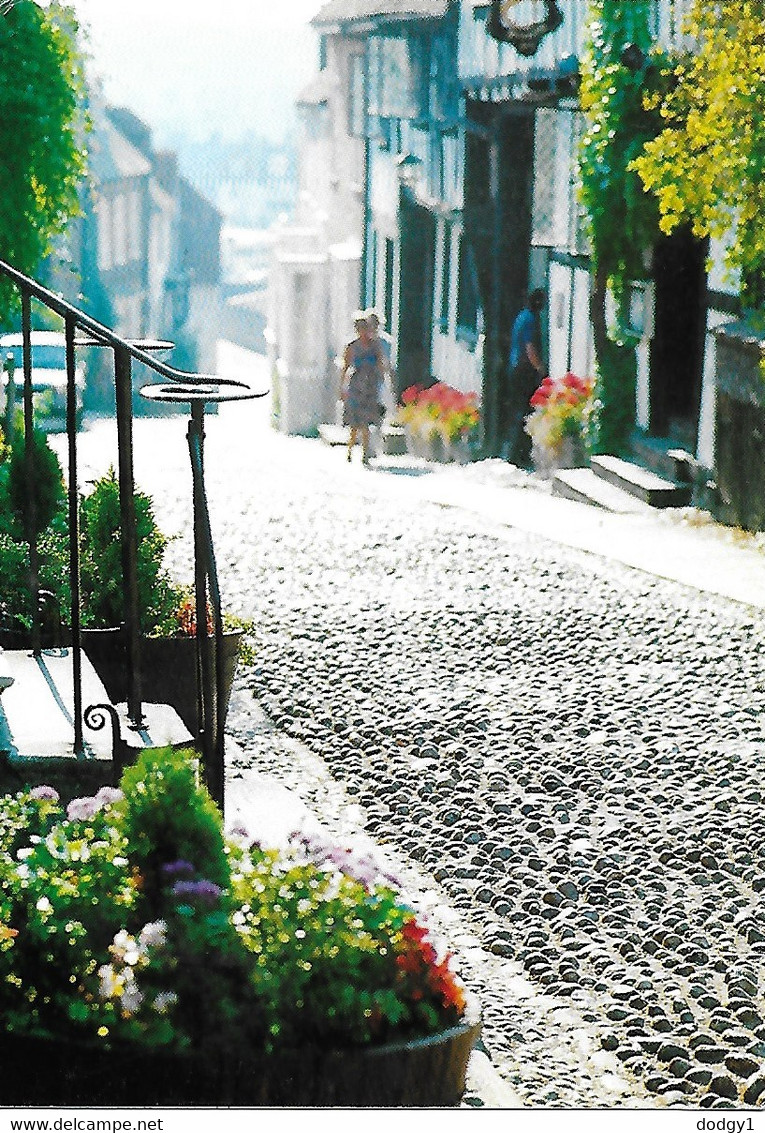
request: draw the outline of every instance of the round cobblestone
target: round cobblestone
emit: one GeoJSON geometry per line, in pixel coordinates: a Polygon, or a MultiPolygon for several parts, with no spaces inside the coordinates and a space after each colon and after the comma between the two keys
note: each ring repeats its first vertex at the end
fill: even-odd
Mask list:
{"type": "MultiPolygon", "coordinates": [[[[710,1105],[761,1097],[765,1060],[741,1044],[742,1029],[755,1044],[765,1002],[763,957],[744,920],[755,916],[764,883],[753,854],[765,837],[759,797],[763,766],[758,714],[764,690],[765,617],[758,611],[620,566],[422,499],[405,463],[363,473],[340,453],[308,440],[228,435],[222,418],[209,423],[205,466],[225,605],[256,623],[256,664],[240,672],[228,722],[250,765],[277,777],[298,794],[338,837],[369,836],[397,865],[456,949],[465,979],[484,1004],[484,1042],[496,1066],[528,1105],[710,1105]]],[[[190,491],[177,421],[136,425],[136,480],[155,495],[160,522],[169,533],[189,529],[190,491]],[[177,468],[139,460],[175,427],[180,455],[177,468]]],[[[187,536],[171,545],[171,567],[187,581],[192,555],[187,536]]]]}

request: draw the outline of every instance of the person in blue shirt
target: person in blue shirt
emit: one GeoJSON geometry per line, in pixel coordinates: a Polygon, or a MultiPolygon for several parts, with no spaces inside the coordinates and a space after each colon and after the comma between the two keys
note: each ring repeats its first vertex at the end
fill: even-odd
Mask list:
{"type": "Polygon", "coordinates": [[[507,387],[505,391],[504,435],[507,459],[520,467],[528,466],[531,452],[530,439],[524,429],[524,420],[530,411],[529,400],[547,373],[542,357],[540,314],[546,304],[546,292],[542,289],[535,289],[529,294],[526,304],[516,317],[512,328],[507,387]]]}

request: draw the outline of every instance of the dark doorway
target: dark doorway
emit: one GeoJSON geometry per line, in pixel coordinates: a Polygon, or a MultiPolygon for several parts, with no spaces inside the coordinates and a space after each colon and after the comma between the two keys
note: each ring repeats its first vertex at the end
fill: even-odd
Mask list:
{"type": "Polygon", "coordinates": [[[650,354],[650,430],[654,435],[670,437],[689,447],[696,445],[700,405],[707,305],[706,262],[709,242],[696,239],[687,225],[657,242],[654,254],[655,305],[654,330],[650,354]]]}
{"type": "Polygon", "coordinates": [[[402,189],[400,207],[400,281],[397,380],[399,394],[411,384],[429,385],[431,379],[431,360],[434,287],[435,216],[415,201],[408,189],[402,189]]]}
{"type": "Polygon", "coordinates": [[[465,200],[464,212],[465,238],[470,244],[477,270],[480,297],[485,317],[485,343],[483,404],[487,445],[491,451],[499,452],[502,444],[502,401],[505,394],[510,335],[513,320],[523,305],[528,288],[532,221],[534,163],[534,110],[512,103],[501,106],[469,101],[466,147],[465,200]]]}

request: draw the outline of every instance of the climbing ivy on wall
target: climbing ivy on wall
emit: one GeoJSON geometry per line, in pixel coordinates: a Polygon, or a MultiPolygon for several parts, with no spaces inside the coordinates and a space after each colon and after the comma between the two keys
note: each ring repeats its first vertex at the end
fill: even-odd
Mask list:
{"type": "Polygon", "coordinates": [[[585,124],[579,157],[581,194],[590,236],[593,274],[592,319],[597,366],[596,403],[592,443],[596,451],[622,451],[634,419],[636,371],[636,342],[629,328],[629,283],[646,275],[645,256],[653,247],[659,234],[659,212],[656,199],[646,188],[634,165],[647,143],[655,137],[663,125],[655,101],[668,86],[670,73],[667,59],[653,46],[651,32],[652,0],[630,0],[629,4],[612,0],[593,0],[589,10],[588,39],[582,59],[581,103],[585,124]],[[615,320],[609,325],[606,296],[610,290],[614,300],[615,320]]]}
{"type": "Polygon", "coordinates": [[[765,29],[765,0],[693,0],[686,28],[692,48],[677,64],[675,87],[648,100],[649,112],[659,113],[663,127],[656,137],[645,141],[644,152],[636,158],[634,166],[644,185],[658,198],[662,231],[669,233],[689,221],[696,236],[731,237],[726,259],[730,268],[740,272],[742,297],[746,306],[753,308],[765,305],[765,29]]]}

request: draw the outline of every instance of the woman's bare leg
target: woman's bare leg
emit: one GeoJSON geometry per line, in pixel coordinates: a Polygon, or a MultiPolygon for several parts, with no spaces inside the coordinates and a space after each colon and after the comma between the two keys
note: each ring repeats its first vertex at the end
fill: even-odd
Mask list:
{"type": "Polygon", "coordinates": [[[355,427],[351,427],[349,437],[347,454],[347,458],[350,463],[351,460],[353,447],[356,443],[358,429],[355,427]]]}

